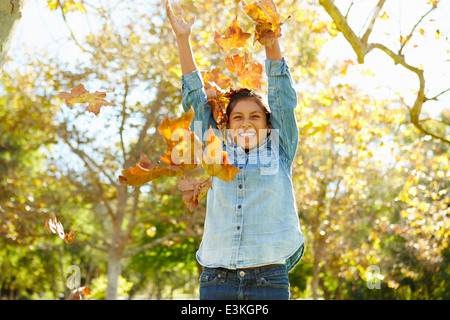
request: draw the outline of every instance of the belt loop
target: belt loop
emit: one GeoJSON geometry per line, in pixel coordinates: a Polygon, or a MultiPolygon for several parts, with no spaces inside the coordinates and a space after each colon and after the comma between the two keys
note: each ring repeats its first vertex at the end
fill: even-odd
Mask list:
{"type": "Polygon", "coordinates": [[[260,274],[260,268],[257,268],[254,270],[255,274],[256,281],[258,286],[261,286],[262,284],[262,282],[260,274]]]}
{"type": "Polygon", "coordinates": [[[220,276],[219,274],[220,278],[220,282],[223,283],[225,282],[226,276],[227,278],[228,269],[222,269],[221,272],[220,276]]]}

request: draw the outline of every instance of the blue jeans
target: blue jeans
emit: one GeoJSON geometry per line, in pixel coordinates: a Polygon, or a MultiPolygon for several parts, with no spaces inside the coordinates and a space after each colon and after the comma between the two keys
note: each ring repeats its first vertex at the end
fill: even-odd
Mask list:
{"type": "Polygon", "coordinates": [[[200,300],[289,300],[289,283],[287,270],[285,265],[280,264],[278,265],[268,266],[256,268],[231,270],[223,268],[204,268],[200,278],[200,300]]]}

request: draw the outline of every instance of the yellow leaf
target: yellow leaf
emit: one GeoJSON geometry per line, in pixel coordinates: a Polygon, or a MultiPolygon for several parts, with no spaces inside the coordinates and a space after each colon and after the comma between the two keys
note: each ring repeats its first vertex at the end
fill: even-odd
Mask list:
{"type": "Polygon", "coordinates": [[[58,2],[56,1],[47,1],[47,5],[45,6],[49,7],[50,11],[55,10],[56,10],[58,6],[58,2]]]}
{"type": "Polygon", "coordinates": [[[435,39],[440,39],[438,38],[442,37],[442,33],[438,30],[436,30],[435,35],[435,39]]]}
{"type": "Polygon", "coordinates": [[[387,20],[389,17],[385,11],[380,17],[382,20],[387,20]]]}

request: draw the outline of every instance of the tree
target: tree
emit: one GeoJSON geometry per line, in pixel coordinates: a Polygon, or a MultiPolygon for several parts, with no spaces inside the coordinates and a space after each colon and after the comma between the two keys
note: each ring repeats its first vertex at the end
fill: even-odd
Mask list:
{"type": "Polygon", "coordinates": [[[22,15],[23,9],[27,1],[28,0],[16,0],[8,2],[2,1],[0,4],[0,70],[4,63],[13,38],[15,34],[20,20],[22,15]]]}
{"type": "MultiPolygon", "coordinates": [[[[439,97],[448,92],[450,87],[432,96],[427,96],[426,89],[427,91],[426,83],[425,72],[420,65],[414,65],[408,62],[406,57],[405,50],[412,39],[425,34],[424,29],[417,29],[424,19],[438,9],[439,4],[439,0],[432,0],[427,2],[430,4],[428,11],[424,12],[415,25],[410,28],[410,32],[405,36],[400,32],[398,50],[389,48],[387,44],[376,42],[372,43],[368,41],[375,28],[376,22],[381,19],[387,19],[389,15],[385,12],[381,16],[381,10],[386,5],[386,0],[379,0],[375,7],[371,12],[367,19],[368,23],[363,36],[358,36],[349,24],[348,17],[354,3],[353,0],[349,7],[345,16],[341,12],[333,0],[319,0],[320,5],[323,7],[333,20],[337,29],[341,32],[352,47],[357,57],[358,63],[364,63],[364,59],[372,50],[376,49],[380,50],[390,57],[396,65],[398,64],[410,71],[416,76],[419,82],[419,86],[416,98],[412,106],[406,106],[409,111],[410,122],[423,134],[440,140],[450,145],[450,140],[448,137],[448,129],[450,125],[445,119],[423,118],[422,116],[424,103],[431,101],[437,101],[439,97]],[[447,129],[441,135],[433,130],[437,123],[446,125],[447,129]]],[[[435,37],[439,39],[442,35],[438,28],[435,32],[435,37]]]]}

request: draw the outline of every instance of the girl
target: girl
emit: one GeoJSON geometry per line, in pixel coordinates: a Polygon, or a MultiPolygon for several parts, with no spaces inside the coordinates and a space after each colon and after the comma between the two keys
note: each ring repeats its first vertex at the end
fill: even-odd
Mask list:
{"type": "MultiPolygon", "coordinates": [[[[196,258],[204,268],[200,278],[200,299],[289,299],[289,286],[288,273],[303,255],[304,238],[300,228],[292,181],[292,163],[296,153],[298,141],[298,130],[294,112],[297,103],[297,99],[288,67],[281,53],[279,44],[276,40],[272,47],[265,47],[266,57],[265,68],[268,79],[268,107],[259,95],[249,90],[240,90],[231,97],[227,110],[228,119],[227,133],[231,139],[224,147],[230,162],[242,170],[229,183],[213,177],[212,186],[207,195],[207,207],[203,238],[196,258]]],[[[166,1],[167,14],[177,39],[182,72],[182,104],[185,112],[193,107],[196,120],[202,122],[203,133],[210,127],[217,128],[207,99],[201,75],[196,66],[190,44],[190,36],[195,17],[188,22],[183,19],[180,6],[176,17],[173,12],[169,0],[166,1]]]]}

